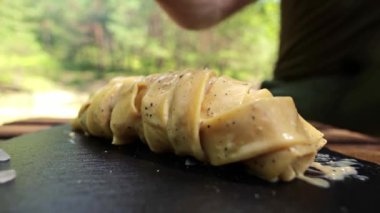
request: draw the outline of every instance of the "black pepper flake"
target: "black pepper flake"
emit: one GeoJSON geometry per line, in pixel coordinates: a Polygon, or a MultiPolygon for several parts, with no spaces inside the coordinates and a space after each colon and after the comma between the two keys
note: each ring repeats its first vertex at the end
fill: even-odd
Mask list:
{"type": "Polygon", "coordinates": [[[255,116],[251,116],[252,120],[255,120],[255,116]]]}
{"type": "Polygon", "coordinates": [[[150,107],[153,107],[153,103],[150,103],[150,107]]]}
{"type": "Polygon", "coordinates": [[[218,95],[214,94],[214,98],[215,97],[218,95]]]}
{"type": "Polygon", "coordinates": [[[152,116],[152,114],[149,114],[150,119],[152,116]]]}
{"type": "Polygon", "coordinates": [[[184,77],[183,76],[183,74],[178,77],[180,78],[184,77]]]}
{"type": "Polygon", "coordinates": [[[275,159],[271,159],[273,160],[271,161],[273,164],[277,162],[276,161],[275,159]]]}
{"type": "Polygon", "coordinates": [[[226,97],[228,94],[229,93],[225,93],[226,97]]]}
{"type": "Polygon", "coordinates": [[[127,127],[128,129],[132,129],[132,127],[130,126],[127,127]]]}
{"type": "Polygon", "coordinates": [[[231,123],[234,125],[237,123],[234,121],[231,123]]]}
{"type": "Polygon", "coordinates": [[[148,110],[148,107],[145,107],[145,110],[148,110]]]}
{"type": "Polygon", "coordinates": [[[212,126],[208,125],[207,124],[207,128],[210,128],[212,126]]]}

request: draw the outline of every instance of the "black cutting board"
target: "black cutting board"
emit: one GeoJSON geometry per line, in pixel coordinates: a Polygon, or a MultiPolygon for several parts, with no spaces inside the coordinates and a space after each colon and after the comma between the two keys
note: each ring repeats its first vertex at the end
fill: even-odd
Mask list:
{"type": "MultiPolygon", "coordinates": [[[[169,154],[152,154],[145,145],[139,143],[126,146],[112,146],[105,140],[72,133],[68,125],[52,128],[48,130],[0,142],[0,148],[11,154],[11,161],[0,164],[0,169],[15,169],[18,177],[13,181],[0,185],[0,212],[282,212],[380,212],[376,210],[380,203],[380,166],[371,163],[360,161],[359,174],[370,177],[367,181],[351,178],[338,182],[331,182],[331,187],[327,189],[317,187],[298,180],[288,183],[267,183],[248,174],[239,165],[231,165],[217,168],[201,164],[190,158],[176,156],[169,154]]],[[[328,154],[336,159],[348,158],[323,148],[321,152],[328,154]]]]}

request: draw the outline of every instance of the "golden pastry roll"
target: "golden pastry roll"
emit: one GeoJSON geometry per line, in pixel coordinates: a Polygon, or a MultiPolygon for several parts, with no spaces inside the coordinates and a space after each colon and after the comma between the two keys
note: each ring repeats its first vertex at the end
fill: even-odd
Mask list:
{"type": "Polygon", "coordinates": [[[217,76],[212,70],[189,70],[184,71],[144,76],[116,78],[92,96],[82,107],[72,125],[74,130],[79,130],[91,135],[113,139],[112,143],[117,145],[140,141],[144,142],[155,153],[170,152],[183,156],[191,156],[206,163],[217,166],[233,163],[244,163],[252,174],[269,181],[289,181],[303,174],[313,161],[318,150],[326,143],[322,134],[300,116],[291,97],[274,97],[267,89],[257,89],[254,84],[237,80],[224,76],[217,76]]]}

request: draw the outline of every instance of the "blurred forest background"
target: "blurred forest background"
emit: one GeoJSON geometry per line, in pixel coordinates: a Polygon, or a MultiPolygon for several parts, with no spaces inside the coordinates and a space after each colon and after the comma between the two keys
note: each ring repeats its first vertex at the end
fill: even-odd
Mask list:
{"type": "Polygon", "coordinates": [[[279,24],[279,0],[260,0],[212,29],[200,31],[187,31],[174,24],[152,0],[0,0],[0,123],[17,117],[46,115],[58,117],[74,116],[79,103],[86,99],[88,95],[110,78],[119,75],[141,75],[190,68],[200,68],[207,67],[220,73],[244,80],[261,80],[270,78],[277,55],[279,24]]]}

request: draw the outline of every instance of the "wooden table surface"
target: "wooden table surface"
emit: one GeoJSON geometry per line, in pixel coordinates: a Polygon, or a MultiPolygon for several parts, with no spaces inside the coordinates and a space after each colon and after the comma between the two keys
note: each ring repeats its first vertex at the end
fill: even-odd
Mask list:
{"type": "MultiPolygon", "coordinates": [[[[341,129],[331,126],[315,122],[311,122],[314,126],[325,134],[325,138],[328,140],[327,147],[331,150],[350,156],[360,159],[380,164],[380,138],[367,135],[343,129],[341,129]]],[[[71,119],[49,118],[34,118],[3,124],[5,125],[0,126],[0,142],[20,135],[39,131],[50,128],[57,125],[68,124],[71,119]]]]}

